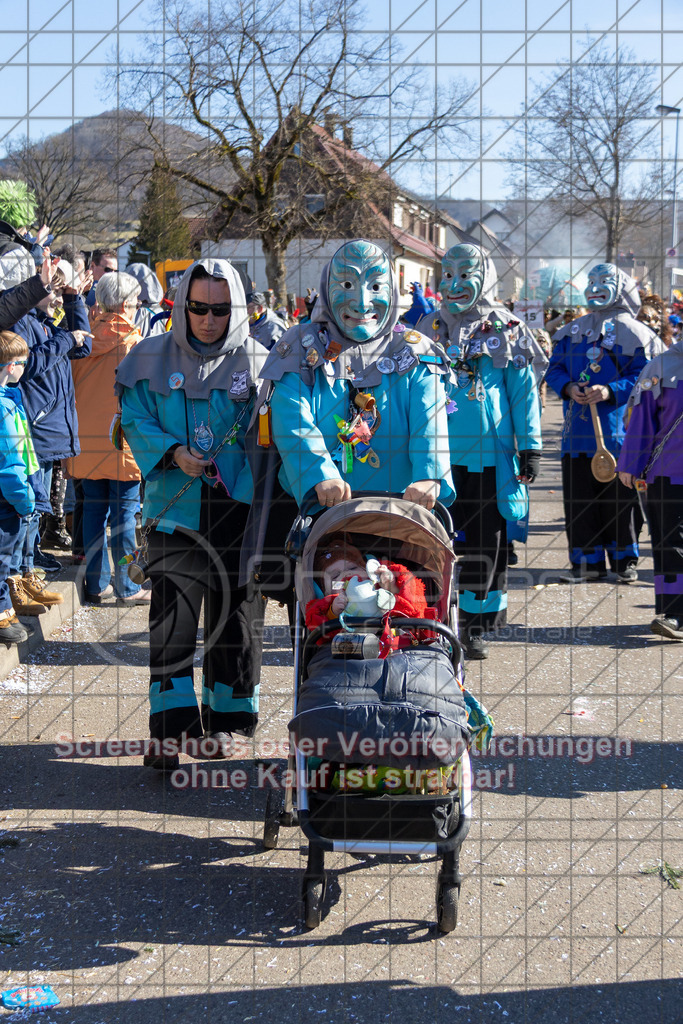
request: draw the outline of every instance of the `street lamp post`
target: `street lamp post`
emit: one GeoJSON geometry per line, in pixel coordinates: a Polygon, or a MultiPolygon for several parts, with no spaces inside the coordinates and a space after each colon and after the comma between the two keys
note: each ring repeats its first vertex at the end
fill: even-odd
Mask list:
{"type": "MultiPolygon", "coordinates": [[[[673,195],[672,206],[672,236],[671,249],[677,250],[678,235],[677,222],[678,217],[677,212],[677,173],[678,151],[679,125],[681,110],[680,108],[664,105],[658,105],[655,109],[656,113],[661,116],[665,116],[676,113],[673,184],[672,191],[673,195]]],[[[675,268],[671,267],[670,299],[673,299],[675,279],[675,268]]]]}

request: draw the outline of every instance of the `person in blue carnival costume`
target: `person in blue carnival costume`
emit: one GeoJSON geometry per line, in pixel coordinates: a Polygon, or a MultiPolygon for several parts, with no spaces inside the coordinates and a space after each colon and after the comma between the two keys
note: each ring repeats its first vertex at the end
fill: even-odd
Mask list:
{"type": "Polygon", "coordinates": [[[279,316],[268,307],[264,293],[258,292],[252,292],[247,295],[247,309],[249,317],[249,326],[250,336],[256,340],[267,349],[270,350],[286,331],[288,327],[279,316]]]}
{"type": "Polygon", "coordinates": [[[492,260],[477,246],[460,243],[449,250],[442,260],[441,309],[421,320],[418,328],[446,346],[455,378],[448,386],[448,420],[452,469],[457,498],[453,512],[458,535],[455,549],[461,553],[459,580],[459,618],[468,657],[480,660],[488,657],[488,648],[481,634],[502,628],[507,620],[507,520],[520,520],[528,510],[527,486],[538,473],[541,449],[540,411],[534,362],[542,362],[542,352],[526,325],[495,299],[497,277],[492,260]]]}
{"type": "Polygon", "coordinates": [[[272,435],[282,461],[279,481],[298,504],[313,487],[321,506],[331,507],[359,493],[373,491],[400,493],[405,499],[432,508],[436,499],[448,504],[454,499],[447,447],[446,397],[443,380],[448,371],[444,350],[417,331],[399,324],[398,290],[390,259],[379,246],[361,238],[343,244],[323,270],[319,295],[310,324],[290,328],[271,351],[261,374],[266,384],[263,407],[272,414],[272,435]]]}
{"type": "Polygon", "coordinates": [[[561,328],[554,336],[554,349],[545,380],[564,401],[565,420],[562,441],[563,498],[571,568],[559,578],[566,583],[578,583],[607,577],[608,562],[619,584],[637,580],[638,536],[643,520],[633,492],[629,491],[617,477],[607,483],[598,482],[591,470],[591,460],[598,447],[590,407],[595,404],[606,448],[617,458],[624,439],[624,412],[631,392],[644,365],[664,348],[655,333],[635,318],[641,306],[636,281],[612,264],[598,264],[590,270],[585,295],[590,312],[561,328]]]}
{"type": "Polygon", "coordinates": [[[434,311],[435,307],[434,301],[425,297],[422,286],[419,282],[413,282],[411,286],[412,292],[412,301],[411,306],[402,318],[403,322],[411,325],[416,326],[422,317],[434,311]]]}
{"type": "MultiPolygon", "coordinates": [[[[117,369],[117,389],[121,397],[123,431],[146,482],[143,518],[149,531],[147,558],[152,586],[150,617],[150,733],[153,740],[211,737],[217,757],[229,756],[231,732],[252,735],[257,722],[263,599],[239,586],[238,571],[242,536],[252,495],[252,480],[244,449],[244,434],[252,412],[256,381],[267,352],[249,336],[245,295],[239,276],[228,261],[204,259],[187,268],[176,293],[172,331],[146,339],[132,350],[117,369]],[[197,705],[193,676],[193,660],[202,601],[204,605],[204,653],[201,712],[197,705]]],[[[158,751],[158,744],[146,755],[145,764],[161,770],[173,770],[178,757],[158,751]]]]}

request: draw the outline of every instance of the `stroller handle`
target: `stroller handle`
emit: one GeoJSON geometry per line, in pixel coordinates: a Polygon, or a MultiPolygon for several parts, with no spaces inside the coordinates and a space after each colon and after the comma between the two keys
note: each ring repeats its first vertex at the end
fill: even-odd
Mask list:
{"type": "MultiPolygon", "coordinates": [[[[453,540],[454,532],[452,518],[449,511],[441,502],[437,500],[432,510],[434,514],[446,531],[450,540],[453,540]]],[[[320,505],[314,487],[304,495],[299,511],[300,520],[304,520],[313,514],[314,509],[320,505]]],[[[359,495],[355,495],[355,497],[391,498],[402,499],[403,495],[395,492],[373,491],[364,491],[359,495]]]]}
{"type": "MultiPolygon", "coordinates": [[[[459,638],[450,627],[436,620],[400,617],[393,620],[397,627],[408,629],[424,629],[440,635],[451,645],[451,660],[455,669],[464,671],[465,648],[459,638]]],[[[312,655],[317,649],[317,642],[331,633],[338,632],[344,625],[337,619],[332,619],[324,622],[309,633],[305,640],[304,645],[302,668],[304,673],[312,655]]],[[[369,627],[378,628],[382,627],[384,623],[382,618],[372,617],[351,617],[346,620],[346,626],[350,630],[363,630],[369,627]]]]}

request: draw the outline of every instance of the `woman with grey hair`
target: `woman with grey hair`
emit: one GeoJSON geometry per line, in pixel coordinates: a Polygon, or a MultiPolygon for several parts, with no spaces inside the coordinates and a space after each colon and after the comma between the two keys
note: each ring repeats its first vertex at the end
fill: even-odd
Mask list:
{"type": "Polygon", "coordinates": [[[115,450],[110,439],[110,424],[117,411],[117,401],[114,390],[116,371],[119,363],[142,338],[134,323],[140,286],[132,276],[125,273],[111,272],[101,278],[96,287],[96,311],[92,319],[93,341],[92,354],[88,361],[73,365],[77,408],[79,416],[81,452],[70,464],[70,473],[82,481],[84,497],[83,522],[83,540],[86,557],[85,600],[96,605],[115,594],[120,605],[149,604],[150,593],[131,581],[121,560],[135,552],[135,518],[140,506],[140,472],[130,449],[124,444],[123,451],[115,450]],[[109,520],[113,563],[113,577],[108,555],[106,529],[109,520]]]}
{"type": "Polygon", "coordinates": [[[110,272],[101,278],[96,287],[96,303],[100,310],[108,314],[124,311],[126,315],[133,311],[133,316],[128,319],[134,319],[134,314],[137,307],[137,299],[141,289],[138,281],[132,275],[122,272],[110,272]]]}

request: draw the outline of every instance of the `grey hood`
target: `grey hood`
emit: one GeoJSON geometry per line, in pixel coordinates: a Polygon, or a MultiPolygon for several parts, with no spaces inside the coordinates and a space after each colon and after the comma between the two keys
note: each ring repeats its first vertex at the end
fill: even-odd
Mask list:
{"type": "Polygon", "coordinates": [[[614,325],[615,341],[625,355],[633,355],[638,347],[642,347],[650,359],[664,348],[663,344],[652,330],[636,318],[641,306],[637,282],[621,270],[617,268],[617,293],[614,303],[604,309],[592,311],[560,328],[554,333],[553,344],[568,336],[577,343],[587,336],[596,342],[610,332],[609,328],[614,325]]]}
{"type": "Polygon", "coordinates": [[[418,323],[418,329],[445,346],[452,358],[464,358],[481,354],[490,356],[496,368],[504,368],[510,361],[518,368],[532,362],[539,381],[548,365],[548,359],[538,342],[524,321],[495,299],[499,280],[492,258],[479,248],[484,264],[484,277],[481,294],[477,302],[462,314],[453,314],[448,311],[444,301],[436,313],[426,314],[418,323]]]}
{"type": "Polygon", "coordinates": [[[142,263],[133,263],[126,267],[125,272],[134,277],[140,285],[141,290],[139,298],[143,306],[158,306],[163,298],[164,293],[160,282],[152,269],[142,263]]]}
{"type": "Polygon", "coordinates": [[[470,327],[478,321],[489,319],[489,313],[505,309],[496,300],[496,295],[498,284],[497,272],[493,261],[487,253],[479,247],[471,245],[470,248],[479,250],[484,266],[484,276],[482,290],[478,300],[469,310],[459,314],[449,313],[444,299],[438,312],[441,319],[447,326],[450,339],[454,336],[464,327],[470,327]]]}
{"type": "Polygon", "coordinates": [[[642,370],[629,398],[628,407],[640,404],[642,394],[646,391],[650,391],[654,399],[659,399],[663,388],[676,389],[683,379],[683,340],[679,340],[653,358],[642,370]]]}
{"type": "Polygon", "coordinates": [[[152,391],[168,395],[171,389],[170,375],[183,379],[180,385],[189,398],[207,398],[212,390],[226,390],[238,400],[248,397],[244,385],[244,371],[248,370],[250,387],[257,379],[268,351],[249,335],[245,294],[239,275],[227,260],[203,259],[192,264],[184,273],[176,293],[171,331],[149,337],[137,345],[121,363],[117,372],[117,387],[131,387],[141,380],[147,380],[152,391]],[[227,332],[222,339],[196,350],[188,337],[185,304],[193,272],[201,265],[211,277],[227,280],[230,291],[232,308],[227,332]]]}
{"type": "Polygon", "coordinates": [[[614,304],[607,309],[612,310],[624,310],[633,316],[636,317],[641,307],[641,302],[638,290],[637,282],[629,275],[625,274],[620,268],[617,272],[617,295],[614,304]]]}
{"type": "Polygon", "coordinates": [[[322,271],[320,291],[311,322],[290,328],[274,346],[261,372],[262,380],[278,381],[288,372],[297,373],[308,387],[313,385],[315,372],[321,370],[331,379],[346,379],[364,387],[375,387],[381,384],[384,372],[378,362],[385,358],[400,375],[416,365],[420,357],[427,357],[423,363],[432,373],[448,373],[445,350],[414,329],[410,330],[398,322],[400,316],[398,289],[394,273],[391,267],[392,303],[387,321],[380,332],[373,338],[361,343],[348,339],[333,320],[328,303],[329,262],[322,271]],[[341,353],[337,353],[331,358],[327,354],[330,341],[336,341],[341,347],[341,353]]]}

